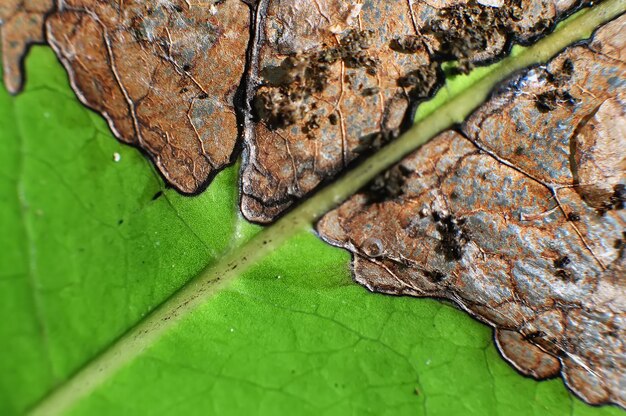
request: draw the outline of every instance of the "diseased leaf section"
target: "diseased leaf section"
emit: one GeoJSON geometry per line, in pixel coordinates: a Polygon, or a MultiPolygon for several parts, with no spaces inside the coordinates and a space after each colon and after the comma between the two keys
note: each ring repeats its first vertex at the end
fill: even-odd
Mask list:
{"type": "Polygon", "coordinates": [[[9,92],[16,94],[23,86],[23,76],[21,66],[21,62],[30,44],[35,43],[42,43],[44,39],[43,23],[45,14],[53,9],[53,0],[3,0],[0,6],[0,50],[2,54],[2,67],[5,86],[9,92]]]}
{"type": "Polygon", "coordinates": [[[496,342],[504,357],[523,373],[541,378],[562,374],[567,385],[590,404],[611,403],[626,406],[626,353],[623,343],[626,333],[626,253],[624,249],[626,236],[626,153],[626,64],[622,59],[626,42],[626,17],[621,17],[598,31],[589,45],[568,48],[545,67],[530,69],[512,81],[465,122],[460,131],[446,131],[385,174],[384,178],[324,217],[318,225],[319,234],[328,241],[354,253],[354,278],[371,290],[391,294],[448,298],[478,319],[496,328],[496,342]]]}
{"type": "MultiPolygon", "coordinates": [[[[203,190],[215,173],[231,161],[239,132],[244,150],[242,211],[248,219],[269,223],[295,201],[312,191],[323,181],[333,177],[360,154],[376,149],[411,124],[415,104],[431,95],[442,77],[439,65],[443,60],[458,59],[460,72],[500,55],[512,41],[526,42],[549,31],[557,19],[578,7],[581,1],[513,0],[488,1],[322,0],[297,2],[284,0],[174,1],[59,0],[47,21],[47,39],[67,69],[79,99],[105,116],[118,138],[147,152],[169,184],[185,194],[203,190]],[[238,128],[236,111],[245,122],[243,128],[238,128]],[[245,71],[247,82],[240,84],[245,71]],[[257,34],[250,43],[250,32],[257,34]]],[[[15,92],[21,81],[17,66],[27,42],[42,40],[43,14],[52,7],[51,0],[27,1],[9,0],[9,6],[0,6],[3,40],[8,45],[5,59],[7,85],[15,92]]]]}
{"type": "Polygon", "coordinates": [[[185,1],[118,1],[64,0],[59,10],[47,20],[48,40],[70,74],[72,85],[83,102],[104,115],[118,138],[139,147],[149,155],[170,184],[185,193],[193,193],[202,188],[213,174],[230,162],[237,137],[237,123],[234,105],[234,97],[244,70],[249,30],[249,8],[240,1],[210,1],[198,6],[185,1]]]}
{"type": "Polygon", "coordinates": [[[442,75],[439,68],[442,60],[459,59],[459,70],[466,71],[476,62],[492,59],[503,52],[513,39],[523,42],[548,30],[563,13],[577,6],[579,2],[519,1],[502,1],[495,5],[456,1],[430,2],[399,0],[384,1],[328,0],[309,2],[267,1],[267,11],[261,21],[261,37],[256,43],[258,62],[254,63],[248,91],[253,113],[244,140],[248,150],[243,168],[242,213],[252,221],[269,222],[290,205],[342,170],[361,153],[377,149],[412,123],[414,105],[432,95],[442,75]]]}
{"type": "Polygon", "coordinates": [[[242,212],[250,219],[265,222],[270,221],[295,201],[312,190],[324,179],[332,176],[342,169],[362,151],[376,148],[398,134],[410,105],[410,94],[415,99],[426,98],[432,91],[437,81],[437,70],[420,41],[419,48],[400,52],[391,49],[390,42],[415,35],[408,1],[366,2],[329,0],[317,2],[274,1],[269,3],[267,16],[263,22],[263,40],[259,46],[258,74],[253,74],[250,82],[259,86],[252,89],[253,122],[248,127],[246,164],[243,168],[242,212]]]}

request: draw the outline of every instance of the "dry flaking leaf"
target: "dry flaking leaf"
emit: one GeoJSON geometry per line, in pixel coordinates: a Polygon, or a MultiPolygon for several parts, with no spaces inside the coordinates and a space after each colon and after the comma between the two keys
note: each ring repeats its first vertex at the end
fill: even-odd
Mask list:
{"type": "Polygon", "coordinates": [[[170,184],[184,193],[194,193],[201,189],[215,172],[230,163],[238,132],[234,98],[244,71],[246,50],[249,38],[249,7],[242,2],[213,0],[201,2],[145,0],[105,1],[83,0],[62,0],[59,9],[47,19],[48,40],[70,74],[72,86],[83,102],[104,115],[118,138],[141,148],[151,157],[170,184]]]}
{"type": "MultiPolygon", "coordinates": [[[[268,223],[296,201],[333,176],[363,152],[375,150],[410,125],[416,103],[432,95],[442,77],[439,65],[444,59],[458,59],[460,71],[466,71],[477,62],[488,61],[504,52],[512,41],[525,42],[548,32],[557,20],[581,5],[579,0],[418,1],[398,0],[319,0],[304,3],[284,0],[209,0],[200,2],[185,0],[57,0],[55,11],[46,18],[47,39],[69,72],[72,86],[84,103],[104,115],[117,137],[146,151],[170,185],[185,193],[196,193],[206,186],[213,175],[232,160],[238,134],[243,132],[242,211],[248,219],[268,223]],[[249,46],[250,33],[256,34],[249,46]],[[245,124],[239,129],[238,118],[245,124]],[[245,71],[247,82],[241,83],[245,71]]],[[[8,88],[15,92],[20,84],[18,65],[27,42],[41,41],[44,15],[52,6],[52,0],[10,1],[9,6],[0,6],[3,42],[9,42],[4,55],[8,88]]]]}
{"type": "Polygon", "coordinates": [[[16,93],[21,89],[23,82],[23,77],[21,65],[22,60],[30,44],[44,42],[43,24],[45,15],[52,9],[54,0],[2,0],[0,7],[0,49],[2,53],[2,67],[5,86],[9,92],[16,93]]]}
{"type": "Polygon", "coordinates": [[[470,1],[446,1],[434,2],[398,0],[320,0],[312,2],[296,2],[285,0],[260,1],[259,37],[255,41],[253,60],[247,91],[252,113],[244,130],[245,153],[242,177],[242,211],[247,218],[259,222],[269,222],[293,203],[342,170],[361,153],[376,149],[410,125],[416,104],[432,95],[442,77],[438,67],[443,59],[458,59],[461,72],[470,69],[474,63],[492,59],[507,49],[512,41],[524,42],[547,32],[556,20],[579,5],[579,1],[506,0],[498,8],[470,1]]]}
{"type": "Polygon", "coordinates": [[[353,252],[354,279],[371,290],[390,294],[447,298],[478,319],[495,328],[497,346],[508,361],[524,374],[542,378],[561,373],[567,385],[590,404],[613,403],[626,407],[626,215],[626,174],[624,163],[626,144],[626,64],[620,58],[626,34],[626,17],[621,17],[598,31],[590,45],[569,48],[544,67],[532,69],[515,78],[470,117],[459,132],[449,131],[432,140],[319,222],[318,229],[324,240],[353,252]]]}

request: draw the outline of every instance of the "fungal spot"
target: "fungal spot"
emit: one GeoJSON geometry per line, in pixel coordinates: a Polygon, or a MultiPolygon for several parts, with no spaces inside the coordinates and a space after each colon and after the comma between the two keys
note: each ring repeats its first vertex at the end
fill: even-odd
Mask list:
{"type": "Polygon", "coordinates": [[[567,213],[567,217],[568,221],[575,222],[577,222],[581,220],[581,217],[579,213],[577,212],[572,212],[574,211],[567,213]]]}
{"type": "Polygon", "coordinates": [[[324,45],[321,49],[286,57],[278,67],[266,67],[262,72],[265,82],[257,91],[253,99],[253,107],[255,118],[263,123],[271,130],[283,129],[301,123],[305,125],[310,119],[315,101],[313,96],[322,92],[329,84],[329,79],[333,65],[342,61],[348,68],[366,68],[370,74],[379,64],[378,59],[367,51],[371,46],[374,32],[370,30],[360,30],[350,29],[340,40],[339,45],[335,46],[324,45]]]}
{"type": "Polygon", "coordinates": [[[443,281],[446,277],[446,275],[442,272],[438,270],[428,270],[424,272],[424,275],[433,283],[439,283],[443,281]]]}
{"type": "Polygon", "coordinates": [[[419,68],[408,73],[397,79],[398,86],[409,89],[409,94],[413,99],[424,98],[429,96],[434,86],[437,82],[437,77],[438,65],[432,63],[429,65],[424,65],[419,68]]]}
{"type": "Polygon", "coordinates": [[[407,35],[402,37],[398,37],[394,39],[390,42],[390,48],[395,51],[410,54],[415,53],[424,48],[423,40],[419,36],[413,35],[407,35]]]}
{"type": "Polygon", "coordinates": [[[442,215],[434,211],[433,218],[437,224],[436,229],[441,234],[441,239],[438,245],[438,251],[443,254],[447,261],[458,261],[462,259],[464,252],[464,247],[470,240],[469,236],[463,228],[465,221],[464,219],[456,219],[451,215],[442,215]]]}
{"type": "Polygon", "coordinates": [[[554,261],[554,267],[559,269],[564,267],[570,264],[571,263],[571,259],[566,255],[561,257],[560,257],[555,260],[554,261]]]}
{"type": "Polygon", "coordinates": [[[551,90],[540,94],[536,96],[535,103],[537,109],[542,113],[546,113],[555,109],[561,105],[573,106],[577,103],[577,99],[574,98],[569,92],[560,90],[551,90]]]}

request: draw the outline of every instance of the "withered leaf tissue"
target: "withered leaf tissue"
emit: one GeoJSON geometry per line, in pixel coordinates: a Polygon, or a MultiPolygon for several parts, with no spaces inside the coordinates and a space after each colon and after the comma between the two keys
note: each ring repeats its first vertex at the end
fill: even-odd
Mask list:
{"type": "Polygon", "coordinates": [[[20,61],[29,43],[40,42],[47,40],[67,69],[73,87],[82,102],[104,115],[118,139],[141,148],[153,161],[169,185],[188,195],[202,191],[217,172],[235,160],[235,149],[243,148],[242,183],[242,211],[249,220],[269,223],[294,202],[343,169],[357,155],[377,148],[409,125],[416,103],[432,95],[442,78],[438,65],[444,60],[459,59],[461,72],[504,53],[512,41],[523,43],[550,31],[557,21],[580,6],[579,0],[420,1],[394,0],[327,0],[305,1],[271,0],[2,0],[0,18],[5,84],[14,93],[21,87],[20,61]]]}
{"type": "MultiPolygon", "coordinates": [[[[48,42],[67,70],[73,89],[83,103],[103,115],[118,138],[145,151],[169,185],[188,195],[202,191],[218,171],[231,163],[241,148],[241,210],[250,221],[270,222],[325,181],[330,180],[360,155],[374,151],[410,126],[416,105],[432,96],[443,80],[441,62],[454,59],[460,73],[499,57],[514,43],[529,43],[551,31],[557,22],[582,6],[580,0],[167,0],[3,0],[0,6],[0,31],[5,85],[14,93],[24,84],[19,66],[29,44],[48,42]]],[[[319,233],[329,242],[354,252],[354,278],[372,290],[386,293],[448,298],[496,330],[496,341],[503,355],[523,373],[541,378],[562,373],[569,387],[590,403],[614,403],[626,407],[625,290],[626,107],[624,50],[626,37],[623,18],[604,27],[589,44],[568,49],[546,67],[525,71],[475,113],[459,130],[441,134],[318,223],[319,233]]]]}
{"type": "Polygon", "coordinates": [[[626,405],[626,186],[626,64],[623,59],[626,43],[626,16],[602,28],[589,45],[569,48],[544,67],[529,70],[518,76],[467,119],[460,130],[445,132],[402,161],[365,189],[319,221],[317,230],[326,241],[352,251],[354,280],[373,291],[399,295],[447,298],[476,318],[494,327],[496,343],[503,356],[521,372],[541,379],[561,374],[568,386],[588,403],[626,405]]]}

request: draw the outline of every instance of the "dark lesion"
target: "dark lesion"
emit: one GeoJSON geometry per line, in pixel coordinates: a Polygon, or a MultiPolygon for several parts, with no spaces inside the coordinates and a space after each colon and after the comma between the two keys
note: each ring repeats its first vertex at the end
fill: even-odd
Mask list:
{"type": "MultiPolygon", "coordinates": [[[[318,100],[316,96],[324,92],[335,72],[335,64],[342,63],[349,68],[365,68],[368,74],[375,75],[380,62],[369,50],[372,46],[374,31],[351,29],[341,37],[337,45],[322,45],[321,49],[303,53],[290,55],[283,59],[279,66],[266,66],[260,73],[264,83],[258,88],[253,100],[254,115],[257,121],[263,123],[271,130],[285,129],[294,125],[300,125],[308,138],[315,138],[315,132],[319,127],[318,100]]],[[[339,123],[339,115],[334,111],[328,117],[334,126],[339,123]]],[[[375,95],[377,92],[370,94],[364,93],[364,95],[375,95]]]]}
{"type": "Polygon", "coordinates": [[[547,1],[542,4],[541,12],[531,14],[530,10],[538,6],[537,2],[520,0],[505,0],[503,6],[495,7],[481,4],[475,0],[464,4],[456,4],[439,9],[436,17],[425,24],[421,31],[425,35],[426,43],[433,54],[441,59],[448,60],[456,60],[455,72],[467,73],[475,67],[476,63],[493,59],[509,46],[511,42],[515,40],[523,42],[533,37],[549,32],[558,17],[556,13],[547,13],[550,9],[547,1]]]}

